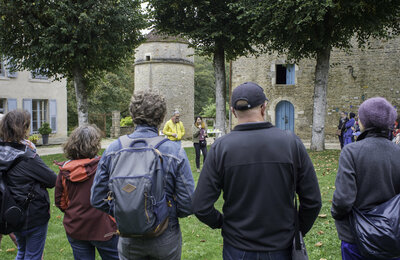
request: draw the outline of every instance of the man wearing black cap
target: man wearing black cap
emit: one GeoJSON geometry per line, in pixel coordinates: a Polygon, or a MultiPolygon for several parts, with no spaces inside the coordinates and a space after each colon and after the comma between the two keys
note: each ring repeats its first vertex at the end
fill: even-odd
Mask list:
{"type": "Polygon", "coordinates": [[[294,233],[295,214],[294,209],[294,179],[296,179],[296,192],[299,196],[300,208],[298,213],[300,230],[304,236],[310,230],[321,208],[321,197],[317,179],[313,166],[304,146],[298,137],[291,132],[280,130],[264,120],[267,100],[262,88],[253,82],[246,82],[233,90],[231,104],[231,110],[238,120],[238,124],[232,132],[216,140],[210,150],[199,178],[198,184],[193,199],[193,209],[198,219],[212,228],[222,228],[222,235],[224,240],[223,253],[223,259],[291,259],[291,249],[294,233]],[[223,214],[214,208],[214,204],[219,197],[222,190],[224,199],[223,214]]]}

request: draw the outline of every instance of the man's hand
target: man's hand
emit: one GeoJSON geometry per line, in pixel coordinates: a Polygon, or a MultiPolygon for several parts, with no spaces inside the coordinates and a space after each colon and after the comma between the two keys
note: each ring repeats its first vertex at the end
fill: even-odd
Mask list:
{"type": "Polygon", "coordinates": [[[174,133],[171,135],[176,138],[178,136],[176,135],[178,134],[174,133]]]}

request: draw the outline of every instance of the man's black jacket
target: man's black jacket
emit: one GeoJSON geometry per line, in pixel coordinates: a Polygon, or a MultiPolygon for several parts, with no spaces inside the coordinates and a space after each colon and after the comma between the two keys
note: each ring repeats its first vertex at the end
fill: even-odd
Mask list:
{"type": "Polygon", "coordinates": [[[203,222],[212,228],[222,228],[223,241],[239,249],[249,251],[270,251],[283,250],[289,248],[294,235],[294,174],[297,174],[297,183],[296,187],[300,203],[299,213],[300,229],[304,235],[310,230],[321,208],[321,197],[317,179],[312,163],[301,140],[291,132],[281,130],[266,122],[260,123],[249,123],[236,126],[232,132],[216,140],[209,152],[199,179],[193,200],[193,206],[196,216],[203,222]],[[215,209],[214,204],[220,195],[223,190],[223,215],[215,209]]]}

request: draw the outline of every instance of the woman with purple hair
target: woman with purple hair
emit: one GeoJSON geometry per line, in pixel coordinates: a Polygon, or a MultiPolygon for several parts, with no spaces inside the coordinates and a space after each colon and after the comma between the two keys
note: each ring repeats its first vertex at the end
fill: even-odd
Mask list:
{"type": "Polygon", "coordinates": [[[386,99],[379,97],[369,99],[362,103],[359,109],[359,124],[361,132],[356,142],[345,146],[340,154],[339,165],[335,185],[336,189],[333,196],[331,212],[335,222],[339,238],[342,242],[341,246],[342,254],[342,259],[347,260],[358,259],[356,260],[371,259],[361,255],[360,251],[356,244],[356,240],[351,230],[349,219],[353,206],[361,211],[371,209],[380,204],[387,201],[400,192],[400,176],[399,172],[400,166],[400,146],[394,144],[388,137],[397,114],[393,106],[386,99]]]}

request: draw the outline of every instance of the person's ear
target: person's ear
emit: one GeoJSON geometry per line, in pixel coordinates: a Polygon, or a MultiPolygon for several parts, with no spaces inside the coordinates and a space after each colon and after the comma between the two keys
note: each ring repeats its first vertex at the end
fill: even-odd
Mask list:
{"type": "Polygon", "coordinates": [[[265,102],[261,105],[260,109],[261,107],[261,113],[263,117],[265,116],[266,112],[266,102],[265,102]]]}
{"type": "Polygon", "coordinates": [[[237,117],[236,113],[233,107],[230,107],[232,113],[235,117],[236,119],[237,117]]]}

